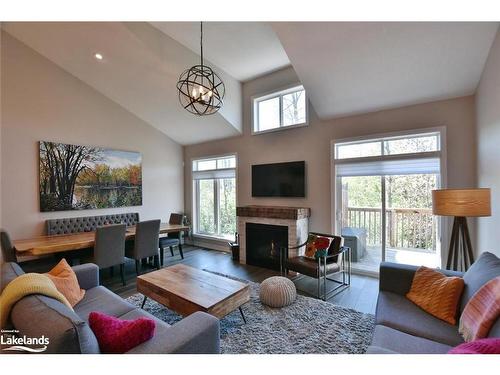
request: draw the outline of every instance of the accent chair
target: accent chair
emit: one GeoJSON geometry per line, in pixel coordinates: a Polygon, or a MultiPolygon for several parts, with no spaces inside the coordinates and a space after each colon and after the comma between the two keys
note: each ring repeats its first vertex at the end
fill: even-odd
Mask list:
{"type": "Polygon", "coordinates": [[[290,271],[317,279],[317,297],[326,301],[326,299],[341,292],[350,286],[351,268],[351,257],[350,248],[342,246],[343,242],[343,238],[338,236],[313,232],[310,232],[310,234],[333,239],[325,256],[318,256],[316,260],[305,256],[297,256],[289,258],[288,255],[289,250],[298,250],[307,245],[308,241],[295,247],[282,248],[280,256],[281,271],[286,277],[290,271]],[[327,281],[331,281],[339,285],[329,291],[327,291],[327,281]],[[327,278],[336,274],[341,275],[341,280],[327,278]],[[321,280],[323,280],[323,284],[321,289],[321,280]]]}

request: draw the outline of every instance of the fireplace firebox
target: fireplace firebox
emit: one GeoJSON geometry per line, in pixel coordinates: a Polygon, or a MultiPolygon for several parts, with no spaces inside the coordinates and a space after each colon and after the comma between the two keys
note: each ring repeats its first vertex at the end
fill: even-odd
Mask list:
{"type": "Polygon", "coordinates": [[[246,263],[252,265],[280,271],[280,249],[288,247],[288,226],[251,223],[246,223],[246,263]]]}

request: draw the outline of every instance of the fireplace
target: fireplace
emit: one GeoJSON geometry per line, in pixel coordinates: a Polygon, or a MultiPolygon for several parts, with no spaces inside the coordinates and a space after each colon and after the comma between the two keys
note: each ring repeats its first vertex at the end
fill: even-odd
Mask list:
{"type": "Polygon", "coordinates": [[[245,235],[246,239],[246,263],[251,265],[258,266],[275,270],[280,270],[280,249],[284,247],[288,247],[288,226],[251,223],[247,222],[246,225],[245,235]]]}
{"type": "MultiPolygon", "coordinates": [[[[247,244],[251,245],[255,248],[261,247],[257,244],[254,244],[247,241],[247,224],[260,224],[259,228],[267,226],[271,228],[280,227],[288,236],[285,243],[294,248],[307,240],[308,232],[308,222],[311,212],[309,208],[297,207],[249,205],[251,206],[238,206],[236,211],[237,217],[237,225],[240,242],[240,263],[244,264],[255,264],[255,255],[252,261],[254,263],[247,262],[247,244]]],[[[304,248],[289,249],[288,257],[303,255],[304,249],[304,248]]],[[[267,260],[269,267],[276,268],[279,263],[279,258],[272,261],[267,260]]],[[[271,241],[266,240],[265,244],[270,247],[271,241]]],[[[256,239],[250,239],[257,241],[260,235],[256,235],[256,239]]],[[[276,241],[274,247],[276,252],[276,241]]],[[[262,263],[261,259],[256,261],[262,263]]]]}

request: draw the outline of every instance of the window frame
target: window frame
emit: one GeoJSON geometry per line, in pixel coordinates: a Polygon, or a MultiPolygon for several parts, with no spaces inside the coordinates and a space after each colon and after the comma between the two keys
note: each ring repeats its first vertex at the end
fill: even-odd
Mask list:
{"type": "Polygon", "coordinates": [[[353,140],[341,140],[333,142],[333,154],[332,156],[336,163],[348,163],[355,160],[364,161],[371,159],[375,160],[395,158],[404,158],[407,156],[411,156],[411,157],[423,155],[441,154],[443,146],[442,137],[442,129],[432,131],[422,132],[417,131],[413,132],[398,133],[397,135],[379,135],[373,138],[365,137],[360,139],[356,138],[353,140]],[[396,140],[412,139],[428,137],[429,136],[436,136],[437,149],[433,151],[422,151],[407,153],[394,154],[385,152],[385,142],[396,140]],[[371,156],[361,156],[345,158],[339,158],[339,147],[351,145],[355,145],[373,143],[377,142],[380,142],[380,154],[371,156]]]}
{"type": "Polygon", "coordinates": [[[252,125],[251,134],[254,135],[262,134],[308,126],[309,124],[309,102],[307,92],[302,84],[298,82],[275,90],[252,96],[251,99],[251,112],[252,118],[251,123],[252,125]],[[283,96],[302,90],[304,91],[305,99],[305,121],[291,125],[283,125],[284,122],[283,117],[283,96]],[[259,103],[268,100],[274,99],[275,98],[279,98],[279,127],[263,130],[259,130],[259,103]]]}
{"type": "MultiPolygon", "coordinates": [[[[337,164],[361,161],[367,161],[371,158],[377,160],[383,159],[388,160],[393,158],[398,159],[415,157],[425,157],[431,154],[439,154],[440,158],[440,188],[445,190],[448,186],[447,155],[447,130],[446,126],[438,126],[433,127],[412,129],[400,131],[384,133],[379,133],[355,137],[335,139],[330,139],[330,177],[331,189],[330,194],[331,198],[330,207],[331,229],[332,233],[340,233],[341,228],[338,227],[337,206],[341,194],[337,183],[336,168],[337,164]],[[395,154],[371,157],[365,157],[346,159],[337,159],[336,145],[342,143],[362,143],[366,141],[385,138],[406,138],[413,135],[424,135],[427,133],[439,133],[439,151],[423,152],[411,154],[395,154]]],[[[440,232],[439,240],[440,244],[441,267],[446,264],[447,248],[449,241],[449,227],[451,227],[451,221],[450,217],[441,217],[439,228],[440,232]]],[[[357,272],[361,274],[365,273],[371,276],[375,276],[375,274],[368,272],[357,272]]]]}
{"type": "MultiPolygon", "coordinates": [[[[238,206],[238,186],[237,182],[238,178],[238,156],[236,152],[231,153],[191,158],[191,162],[190,166],[191,170],[192,192],[192,224],[193,236],[203,238],[227,241],[229,238],[219,234],[220,228],[219,218],[220,202],[220,178],[215,178],[195,179],[193,175],[194,170],[193,169],[194,162],[215,159],[222,159],[230,157],[234,157],[235,161],[235,168],[218,168],[199,172],[212,171],[217,170],[221,171],[228,170],[234,170],[235,188],[235,206],[238,206]],[[216,234],[205,233],[199,231],[199,225],[200,221],[199,217],[200,213],[199,206],[199,180],[214,180],[214,223],[216,231],[216,234]]],[[[237,231],[237,226],[234,230],[237,231]]]]}

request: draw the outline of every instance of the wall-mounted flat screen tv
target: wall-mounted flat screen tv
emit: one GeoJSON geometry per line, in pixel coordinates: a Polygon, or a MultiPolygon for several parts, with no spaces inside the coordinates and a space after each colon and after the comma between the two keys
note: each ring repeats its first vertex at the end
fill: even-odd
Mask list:
{"type": "Polygon", "coordinates": [[[252,197],[305,197],[305,161],[297,161],[291,162],[268,164],[252,165],[252,197]]]}

